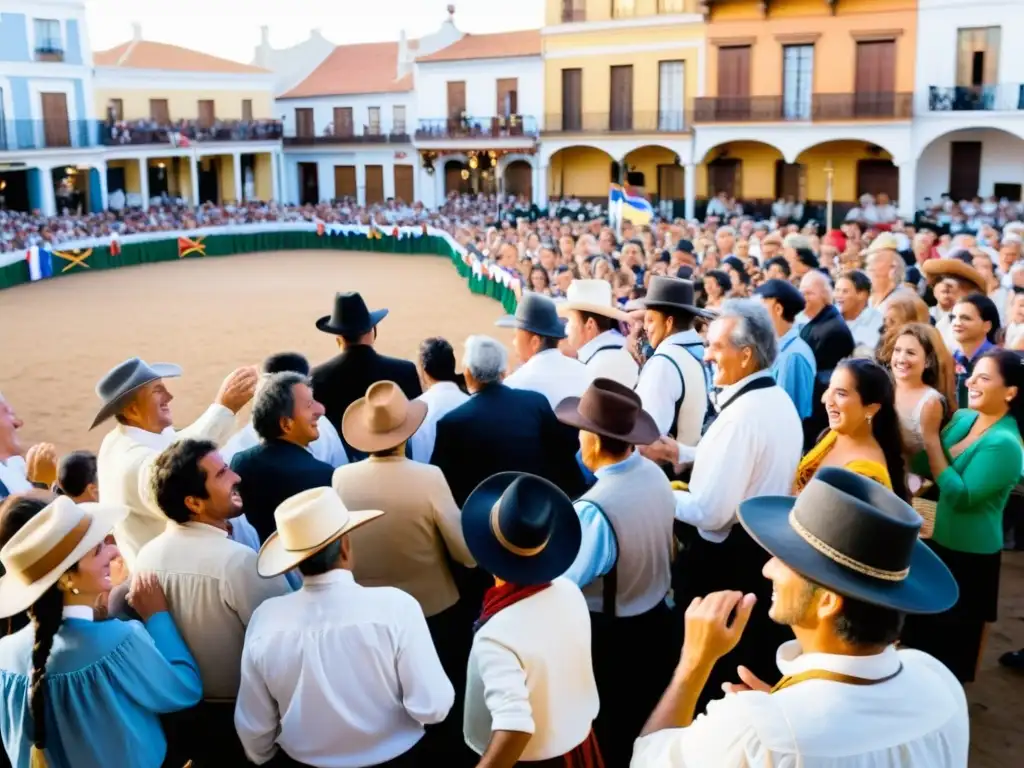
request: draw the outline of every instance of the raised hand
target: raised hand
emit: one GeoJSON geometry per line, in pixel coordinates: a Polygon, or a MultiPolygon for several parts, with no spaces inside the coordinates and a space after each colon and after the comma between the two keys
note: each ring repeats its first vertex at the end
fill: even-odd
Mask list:
{"type": "Polygon", "coordinates": [[[246,366],[237,369],[227,376],[221,386],[216,399],[217,403],[226,407],[236,413],[252,399],[259,379],[259,374],[256,366],[246,366]]]}

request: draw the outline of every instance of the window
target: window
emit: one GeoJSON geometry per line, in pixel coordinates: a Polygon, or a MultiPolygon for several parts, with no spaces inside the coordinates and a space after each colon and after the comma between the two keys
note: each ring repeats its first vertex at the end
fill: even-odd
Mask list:
{"type": "Polygon", "coordinates": [[[71,147],[66,93],[58,92],[56,93],[40,93],[41,109],[43,117],[45,147],[71,147]]]}
{"type": "Polygon", "coordinates": [[[562,69],[562,118],[561,131],[576,131],[581,130],[582,124],[582,69],[562,69]]]}
{"type": "Polygon", "coordinates": [[[810,119],[812,102],[814,45],[790,45],[783,48],[783,116],[787,119],[810,119]]]}
{"type": "Polygon", "coordinates": [[[252,99],[242,99],[242,120],[250,123],[253,119],[253,103],[252,99]]]}
{"type": "Polygon", "coordinates": [[[296,135],[301,138],[313,138],[315,134],[314,119],[313,108],[295,108],[296,135]]]}
{"type": "Polygon", "coordinates": [[[159,126],[165,126],[170,123],[169,108],[167,99],[150,99],[150,118],[159,126]]]}
{"type": "Polygon", "coordinates": [[[586,9],[585,11],[586,0],[562,0],[562,11],[561,18],[563,23],[581,22],[586,20],[586,9]]]}
{"type": "Polygon", "coordinates": [[[635,14],[635,0],[612,0],[612,17],[617,19],[622,18],[632,18],[635,14]]]}
{"type": "Polygon", "coordinates": [[[658,0],[658,14],[681,14],[686,12],[686,0],[658,0]]]}
{"type": "Polygon", "coordinates": [[[34,44],[36,59],[40,61],[63,61],[63,46],[61,24],[59,20],[45,19],[34,19],[34,32],[35,40],[34,44]]]}
{"type": "Polygon", "coordinates": [[[496,114],[500,116],[507,117],[518,114],[518,78],[503,78],[497,80],[496,84],[497,88],[497,109],[496,114]]]}
{"type": "Polygon", "coordinates": [[[112,121],[120,121],[124,119],[123,99],[118,98],[113,98],[109,100],[108,107],[108,119],[112,121]]]}
{"type": "Polygon", "coordinates": [[[215,104],[213,100],[198,100],[198,118],[200,127],[205,128],[211,128],[215,121],[215,104]]]}
{"type": "Polygon", "coordinates": [[[684,127],[684,61],[661,61],[659,65],[659,82],[658,131],[682,131],[684,127]]]}
{"type": "Polygon", "coordinates": [[[393,105],[393,124],[391,133],[395,135],[404,135],[407,133],[406,124],[406,105],[393,105]]]}
{"type": "Polygon", "coordinates": [[[333,135],[340,137],[352,137],[354,133],[353,111],[352,107],[335,107],[333,111],[334,118],[333,123],[333,135]]]}
{"type": "Polygon", "coordinates": [[[958,29],[957,74],[957,86],[978,88],[982,86],[994,85],[998,83],[998,66],[1001,32],[1001,27],[958,29]]]}
{"type": "Polygon", "coordinates": [[[614,131],[622,131],[633,130],[633,67],[628,65],[610,67],[610,129],[614,131]]]}
{"type": "Polygon", "coordinates": [[[369,121],[368,132],[369,135],[380,135],[381,131],[381,112],[380,107],[369,107],[368,110],[369,121]]]}

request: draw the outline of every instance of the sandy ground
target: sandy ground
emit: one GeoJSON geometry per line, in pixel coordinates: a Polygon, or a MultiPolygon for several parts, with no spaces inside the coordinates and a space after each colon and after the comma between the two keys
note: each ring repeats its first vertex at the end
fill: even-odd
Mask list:
{"type": "MultiPolygon", "coordinates": [[[[171,262],[77,276],[0,292],[0,389],[25,421],[24,438],[27,444],[45,439],[57,444],[59,451],[98,447],[105,429],[86,431],[98,406],[93,385],[112,365],[135,354],[151,362],[176,362],[185,368],[182,380],[171,382],[177,423],[186,424],[211,402],[223,377],[236,366],[257,363],[270,353],[287,350],[303,352],[315,364],[335,354],[334,339],[314,329],[315,318],[330,312],[334,291],[360,290],[372,308],[387,307],[392,311],[380,327],[379,347],[383,352],[413,359],[420,340],[438,334],[451,340],[460,355],[462,340],[471,333],[489,333],[508,343],[510,334],[492,325],[503,312],[495,300],[470,294],[448,261],[440,258],[320,252],[289,252],[171,262]]],[[[969,687],[973,746],[970,768],[1008,768],[1021,765],[1024,743],[1020,717],[1024,709],[1024,677],[1001,670],[995,661],[1003,651],[1024,646],[1024,556],[1016,554],[1004,558],[1001,620],[993,629],[979,680],[969,687]]]]}

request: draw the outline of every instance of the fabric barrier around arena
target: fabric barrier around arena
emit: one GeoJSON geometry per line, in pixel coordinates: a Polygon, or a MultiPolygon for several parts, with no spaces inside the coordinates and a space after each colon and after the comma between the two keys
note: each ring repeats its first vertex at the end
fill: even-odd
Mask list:
{"type": "MultiPolygon", "coordinates": [[[[520,288],[519,280],[496,267],[485,263],[475,252],[468,251],[443,230],[406,227],[387,230],[374,227],[304,223],[283,223],[274,225],[243,225],[176,232],[164,232],[129,235],[117,240],[87,240],[65,243],[39,257],[49,262],[50,280],[90,272],[158,262],[274,251],[301,250],[332,250],[444,256],[450,260],[473,293],[490,296],[500,302],[507,312],[514,313],[520,288]]],[[[0,290],[30,282],[29,252],[0,254],[0,290]]]]}

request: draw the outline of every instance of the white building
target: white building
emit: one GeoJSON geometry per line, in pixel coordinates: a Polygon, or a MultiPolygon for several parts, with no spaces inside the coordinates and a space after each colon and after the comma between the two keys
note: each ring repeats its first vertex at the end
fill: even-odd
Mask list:
{"type": "Polygon", "coordinates": [[[947,191],[955,200],[992,196],[1021,201],[1024,181],[1024,47],[1019,38],[1024,21],[1024,2],[1001,0],[919,0],[917,37],[921,43],[917,49],[913,150],[917,159],[915,198],[919,205],[925,198],[937,199],[947,191]]]}

